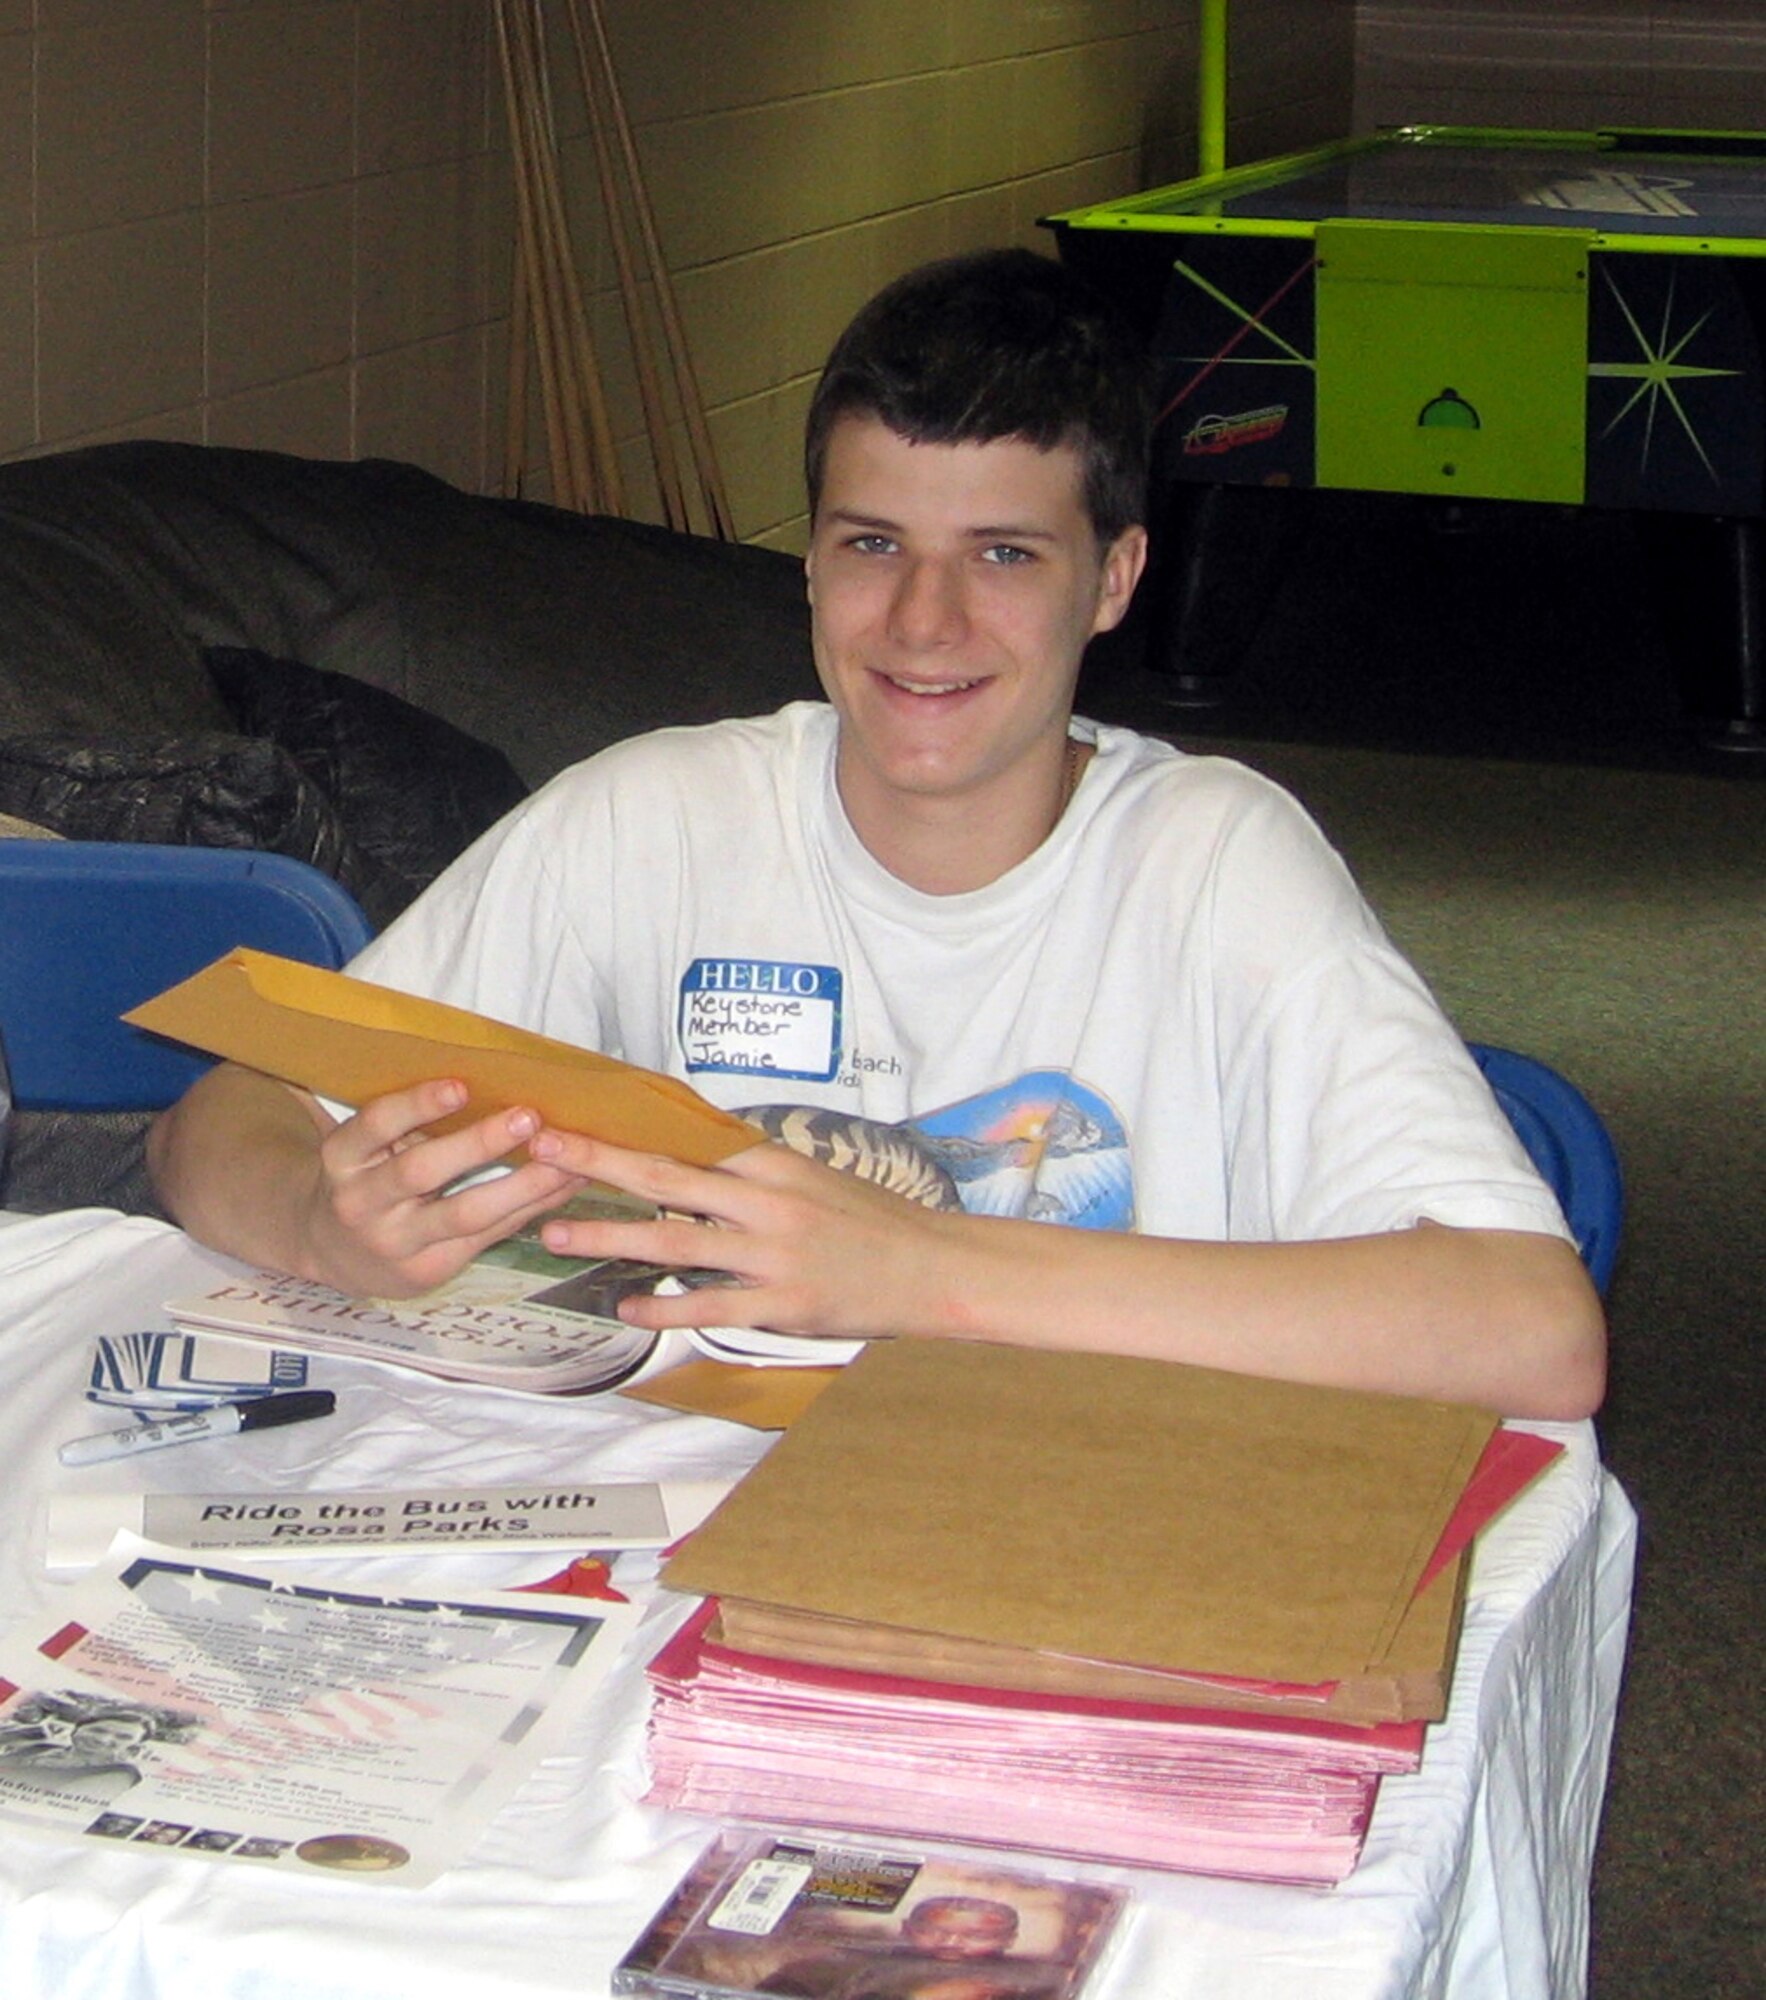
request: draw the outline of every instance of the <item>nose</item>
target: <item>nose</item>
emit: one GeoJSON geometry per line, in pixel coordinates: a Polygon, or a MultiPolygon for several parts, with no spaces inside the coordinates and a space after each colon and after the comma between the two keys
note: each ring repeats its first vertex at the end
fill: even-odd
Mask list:
{"type": "Polygon", "coordinates": [[[913,650],[943,649],[959,643],[966,633],[968,624],[960,578],[953,567],[937,559],[921,558],[904,564],[890,608],[890,632],[899,642],[913,650]]]}

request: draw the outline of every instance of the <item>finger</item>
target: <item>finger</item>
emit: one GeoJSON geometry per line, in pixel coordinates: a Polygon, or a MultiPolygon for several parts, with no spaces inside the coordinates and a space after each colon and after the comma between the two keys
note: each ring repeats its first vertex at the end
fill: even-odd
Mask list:
{"type": "Polygon", "coordinates": [[[675,1269],[731,1269],[746,1277],[757,1249],[754,1239],[737,1230],[723,1228],[676,1214],[647,1221],[556,1218],[541,1230],[542,1243],[554,1254],[590,1258],[615,1258],[662,1265],[675,1269]]]}
{"type": "MultiPolygon", "coordinates": [[[[462,1151],[445,1139],[414,1144],[345,1179],[327,1183],[325,1204],[336,1229],[380,1260],[400,1264],[451,1242],[479,1245],[499,1239],[581,1188],[577,1178],[534,1163],[455,1187],[454,1170],[482,1163],[483,1145],[462,1151]]],[[[506,1134],[494,1134],[485,1143],[500,1146],[506,1134]]]]}
{"type": "Polygon", "coordinates": [[[353,1214],[348,1198],[335,1197],[332,1205],[338,1237],[339,1269],[354,1273],[348,1288],[374,1295],[405,1296],[429,1290],[458,1274],[472,1259],[581,1190],[579,1180],[531,1165],[435,1202],[404,1202],[383,1209],[368,1202],[353,1214]]]}
{"type": "Polygon", "coordinates": [[[754,1198],[723,1167],[701,1168],[664,1156],[627,1149],[579,1134],[548,1127],[536,1134],[528,1149],[531,1157],[642,1198],[658,1209],[705,1217],[740,1228],[748,1226],[758,1213],[754,1198]]]}
{"type": "Polygon", "coordinates": [[[791,1331],[781,1294],[762,1286],[698,1288],[676,1294],[634,1294],[620,1301],[616,1311],[623,1322],[652,1331],[714,1327],[746,1328],[763,1326],[775,1331],[791,1331]]]}
{"type": "Polygon", "coordinates": [[[370,1099],[332,1128],[326,1139],[341,1171],[364,1166],[397,1147],[404,1139],[421,1136],[425,1127],[459,1110],[467,1100],[466,1086],[457,1079],[436,1079],[370,1099]]]}
{"type": "Polygon", "coordinates": [[[438,1233],[498,1241],[566,1201],[582,1190],[580,1178],[551,1168],[528,1164],[423,1205],[422,1213],[430,1228],[438,1233]]]}
{"type": "Polygon", "coordinates": [[[380,1255],[400,1260],[446,1242],[495,1242],[570,1198],[582,1187],[577,1178],[532,1165],[447,1193],[426,1196],[405,1194],[393,1185],[404,1164],[401,1157],[333,1192],[330,1205],[339,1225],[380,1255]]]}
{"type": "Polygon", "coordinates": [[[321,1152],[327,1169],[342,1183],[359,1182],[365,1199],[378,1202],[431,1200],[463,1178],[503,1161],[538,1129],[538,1115],[523,1107],[498,1112],[452,1133],[432,1137],[403,1121],[405,1113],[389,1114],[386,1122],[401,1125],[396,1139],[374,1151],[367,1150],[362,1135],[350,1132],[356,1120],[348,1121],[322,1143],[321,1152]]]}

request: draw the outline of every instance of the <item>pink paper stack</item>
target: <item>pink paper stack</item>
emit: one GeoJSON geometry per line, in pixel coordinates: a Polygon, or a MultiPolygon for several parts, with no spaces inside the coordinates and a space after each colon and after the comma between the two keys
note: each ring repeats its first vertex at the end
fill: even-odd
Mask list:
{"type": "Polygon", "coordinates": [[[649,1802],[719,1818],[972,1842],[1134,1865],[1311,1884],[1339,1882],[1356,1864],[1381,1777],[1418,1768],[1422,1723],[1362,1726],[1254,1714],[975,1688],[764,1658],[707,1639],[716,1604],[707,1602],[653,1661],[649,1802]]]}

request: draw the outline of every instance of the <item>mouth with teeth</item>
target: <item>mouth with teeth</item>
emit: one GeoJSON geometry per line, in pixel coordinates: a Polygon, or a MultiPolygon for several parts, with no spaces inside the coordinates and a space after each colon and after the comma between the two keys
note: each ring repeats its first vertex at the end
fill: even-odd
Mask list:
{"type": "Polygon", "coordinates": [[[965,692],[981,684],[979,680],[958,680],[933,683],[912,681],[893,675],[886,674],[882,677],[892,686],[909,695],[923,697],[948,695],[965,692]]]}

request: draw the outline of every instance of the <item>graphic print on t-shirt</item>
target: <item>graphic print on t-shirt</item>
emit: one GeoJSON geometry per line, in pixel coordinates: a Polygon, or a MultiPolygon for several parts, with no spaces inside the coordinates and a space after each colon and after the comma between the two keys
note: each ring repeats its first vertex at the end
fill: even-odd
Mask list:
{"type": "Polygon", "coordinates": [[[736,1114],[793,1150],[933,1208],[956,1212],[964,1206],[959,1188],[930,1147],[910,1125],[897,1125],[825,1107],[781,1103],[744,1106],[736,1114]]]}
{"type": "Polygon", "coordinates": [[[1044,1069],[938,1110],[893,1125],[826,1108],[779,1103],[745,1106],[738,1113],[797,1151],[933,1206],[1101,1229],[1132,1229],[1134,1212],[1130,1156],[1123,1124],[1106,1099],[1062,1072],[1044,1069]]]}
{"type": "Polygon", "coordinates": [[[1049,1221],[1076,1227],[1127,1230],[1134,1226],[1132,1168],[1126,1132],[1117,1113],[1102,1095],[1061,1070],[1035,1071],[934,1112],[903,1121],[955,1179],[967,1212],[1049,1221]]]}

